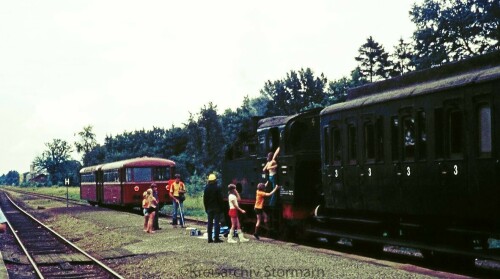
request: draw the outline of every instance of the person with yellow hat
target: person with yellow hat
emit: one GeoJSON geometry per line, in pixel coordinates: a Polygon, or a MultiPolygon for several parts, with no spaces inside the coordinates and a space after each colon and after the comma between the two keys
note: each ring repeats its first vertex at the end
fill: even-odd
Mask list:
{"type": "Polygon", "coordinates": [[[207,214],[208,218],[207,229],[208,239],[208,243],[217,243],[224,242],[219,238],[220,230],[220,216],[223,211],[224,203],[221,190],[217,184],[217,179],[215,174],[210,174],[208,178],[208,182],[206,186],[205,186],[203,199],[205,210],[207,214]],[[212,235],[212,229],[214,229],[214,235],[212,235]]]}

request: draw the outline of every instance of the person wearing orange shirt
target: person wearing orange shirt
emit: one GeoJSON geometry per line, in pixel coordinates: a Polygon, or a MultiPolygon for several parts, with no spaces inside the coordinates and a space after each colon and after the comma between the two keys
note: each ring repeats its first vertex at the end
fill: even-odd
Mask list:
{"type": "Polygon", "coordinates": [[[260,239],[258,230],[261,222],[267,223],[267,215],[264,211],[263,209],[265,197],[267,197],[271,196],[276,192],[279,187],[277,184],[274,189],[270,192],[269,193],[265,192],[265,190],[266,184],[260,182],[257,186],[256,196],[254,210],[256,214],[257,220],[256,222],[254,236],[257,240],[260,239]]]}

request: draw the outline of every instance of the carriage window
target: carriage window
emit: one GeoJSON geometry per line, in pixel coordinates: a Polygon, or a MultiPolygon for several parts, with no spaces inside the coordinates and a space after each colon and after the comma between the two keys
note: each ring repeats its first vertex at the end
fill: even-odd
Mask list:
{"type": "Polygon", "coordinates": [[[426,119],[425,112],[423,111],[419,111],[418,114],[418,129],[419,133],[418,140],[419,155],[419,159],[425,159],[427,155],[427,140],[426,123],[426,119]]]}
{"type": "Polygon", "coordinates": [[[396,117],[392,117],[391,122],[391,142],[392,160],[395,161],[399,160],[398,144],[399,140],[398,142],[399,136],[398,138],[399,126],[399,121],[397,115],[396,117]]]}
{"type": "Polygon", "coordinates": [[[326,127],[323,129],[324,135],[324,151],[325,163],[326,165],[330,165],[331,160],[330,145],[331,141],[328,127],[326,127]]]}
{"type": "Polygon", "coordinates": [[[356,163],[357,154],[356,153],[357,145],[356,147],[357,136],[356,131],[356,127],[353,125],[349,125],[348,128],[348,142],[349,144],[348,149],[349,159],[350,163],[356,163]]]}
{"type": "Polygon", "coordinates": [[[263,153],[266,153],[266,138],[265,133],[262,132],[258,134],[258,136],[259,146],[261,150],[259,150],[263,153]]]}
{"type": "Polygon", "coordinates": [[[413,117],[405,117],[403,120],[403,132],[404,152],[404,156],[405,160],[412,159],[414,159],[415,151],[415,121],[413,117]]]}
{"type": "Polygon", "coordinates": [[[450,113],[449,120],[449,130],[450,154],[462,154],[463,146],[463,139],[462,135],[463,127],[462,112],[460,111],[453,111],[450,113]]]}
{"type": "Polygon", "coordinates": [[[375,142],[374,129],[374,125],[371,123],[367,123],[365,124],[364,133],[364,144],[365,156],[367,160],[373,160],[375,157],[375,142]]]}
{"type": "Polygon", "coordinates": [[[435,140],[435,154],[436,158],[442,158],[444,157],[443,146],[443,141],[444,143],[443,136],[443,128],[444,130],[443,123],[443,110],[442,108],[439,108],[435,109],[435,117],[434,115],[435,120],[434,124],[435,140]]]}
{"type": "Polygon", "coordinates": [[[479,140],[479,153],[492,153],[492,132],[491,113],[491,109],[489,105],[484,105],[479,107],[478,114],[478,124],[479,134],[478,132],[479,140]]]}
{"type": "Polygon", "coordinates": [[[384,151],[383,132],[383,120],[382,118],[378,118],[376,124],[376,135],[377,155],[377,161],[379,162],[383,161],[384,157],[384,151]]]}
{"type": "Polygon", "coordinates": [[[332,143],[333,149],[333,159],[335,164],[340,164],[341,162],[342,156],[341,158],[342,150],[342,146],[341,141],[340,130],[341,129],[335,128],[332,133],[333,135],[333,145],[332,143]]]}
{"type": "Polygon", "coordinates": [[[280,137],[279,129],[277,128],[273,128],[269,130],[267,142],[267,151],[269,152],[273,151],[277,149],[279,145],[280,137]]]}
{"type": "Polygon", "coordinates": [[[170,178],[170,168],[168,167],[155,167],[153,171],[153,180],[158,181],[162,181],[169,180],[170,178]]]}

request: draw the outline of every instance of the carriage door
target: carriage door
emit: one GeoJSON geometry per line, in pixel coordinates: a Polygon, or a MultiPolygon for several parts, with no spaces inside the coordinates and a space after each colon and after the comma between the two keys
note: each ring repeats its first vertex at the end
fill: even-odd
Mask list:
{"type": "Polygon", "coordinates": [[[358,126],[356,121],[356,117],[346,118],[346,127],[345,131],[347,156],[343,174],[344,180],[344,192],[346,195],[346,205],[348,209],[364,210],[363,195],[360,188],[360,183],[362,179],[362,171],[358,161],[359,149],[359,137],[358,126]]]}
{"type": "Polygon", "coordinates": [[[363,122],[361,139],[362,143],[361,147],[363,160],[360,163],[360,187],[363,197],[363,201],[365,210],[374,211],[382,211],[384,206],[384,198],[382,188],[386,176],[384,173],[385,168],[383,164],[384,151],[383,146],[383,121],[382,117],[377,117],[369,115],[362,117],[363,122]]]}
{"type": "Polygon", "coordinates": [[[480,216],[481,212],[489,212],[494,215],[493,219],[499,219],[500,209],[500,184],[499,157],[495,156],[494,139],[495,124],[499,125],[492,120],[494,115],[493,96],[487,95],[473,98],[472,104],[470,116],[472,116],[467,125],[473,128],[471,135],[472,141],[470,153],[472,162],[469,166],[470,170],[470,187],[472,203],[473,207],[471,211],[471,215],[480,216]]]}
{"type": "Polygon", "coordinates": [[[437,165],[439,178],[439,183],[441,196],[439,197],[443,204],[443,215],[461,217],[468,211],[468,199],[467,178],[466,173],[467,165],[464,159],[464,153],[466,145],[465,140],[465,123],[462,99],[446,100],[442,109],[437,109],[435,115],[436,153],[436,157],[443,159],[437,161],[437,165]]]}
{"type": "Polygon", "coordinates": [[[398,142],[400,154],[399,155],[400,160],[396,165],[396,174],[399,184],[400,201],[401,211],[407,215],[415,215],[422,214],[423,210],[424,200],[423,191],[421,191],[422,183],[421,179],[426,175],[424,169],[425,165],[417,160],[417,143],[419,140],[417,133],[417,128],[416,113],[413,108],[400,109],[399,116],[399,135],[398,142]]]}
{"type": "Polygon", "coordinates": [[[346,209],[346,199],[344,189],[343,178],[342,155],[341,128],[339,121],[334,121],[328,126],[324,127],[323,134],[324,132],[324,138],[323,142],[324,146],[323,152],[324,174],[323,182],[324,180],[325,202],[327,208],[331,208],[346,209]]]}

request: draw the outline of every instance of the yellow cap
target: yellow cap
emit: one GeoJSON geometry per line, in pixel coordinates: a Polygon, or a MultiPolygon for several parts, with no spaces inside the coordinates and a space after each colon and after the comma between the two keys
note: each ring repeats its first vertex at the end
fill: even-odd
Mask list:
{"type": "Polygon", "coordinates": [[[208,178],[208,181],[215,181],[217,179],[215,175],[216,174],[210,174],[208,178]]]}

